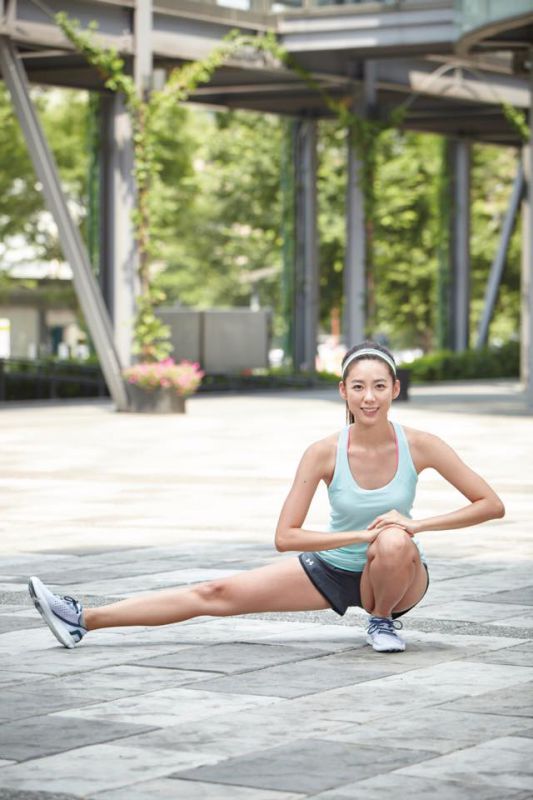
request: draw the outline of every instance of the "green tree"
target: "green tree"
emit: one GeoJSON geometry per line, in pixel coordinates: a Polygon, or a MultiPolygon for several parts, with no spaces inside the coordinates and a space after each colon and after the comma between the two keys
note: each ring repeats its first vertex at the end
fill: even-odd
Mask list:
{"type": "MultiPolygon", "coordinates": [[[[475,343],[476,331],[483,309],[484,295],[491,264],[499,245],[502,227],[518,165],[518,157],[516,149],[478,144],[473,147],[472,158],[472,182],[471,197],[472,205],[471,260],[472,271],[471,294],[471,341],[475,343]]],[[[489,341],[497,343],[518,336],[520,315],[520,280],[521,226],[519,221],[511,239],[494,315],[489,331],[489,341]]]]}
{"type": "Polygon", "coordinates": [[[436,253],[439,224],[436,199],[436,180],[439,167],[439,139],[434,136],[390,130],[382,135],[378,151],[375,191],[374,275],[376,298],[375,332],[385,334],[396,347],[419,346],[426,350],[433,344],[436,273],[436,253]]]}
{"type": "MultiPolygon", "coordinates": [[[[220,112],[215,114],[203,111],[194,113],[193,125],[199,139],[199,146],[193,158],[194,173],[184,174],[180,191],[187,195],[188,202],[178,236],[169,235],[164,245],[166,270],[157,279],[169,298],[190,306],[235,305],[248,305],[255,284],[262,306],[277,305],[281,260],[280,217],[280,174],[281,124],[276,117],[245,112],[220,112]]],[[[164,170],[160,178],[166,183],[164,170]]]]}

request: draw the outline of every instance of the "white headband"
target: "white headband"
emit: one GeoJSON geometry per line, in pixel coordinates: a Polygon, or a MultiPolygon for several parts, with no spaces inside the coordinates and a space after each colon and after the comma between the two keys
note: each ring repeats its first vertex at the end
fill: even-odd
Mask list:
{"type": "Polygon", "coordinates": [[[378,357],[386,362],[391,368],[395,377],[396,377],[396,367],[392,359],[385,353],[379,350],[372,348],[363,348],[352,353],[344,365],[342,373],[344,379],[345,374],[348,367],[354,360],[363,356],[373,356],[378,357]]]}

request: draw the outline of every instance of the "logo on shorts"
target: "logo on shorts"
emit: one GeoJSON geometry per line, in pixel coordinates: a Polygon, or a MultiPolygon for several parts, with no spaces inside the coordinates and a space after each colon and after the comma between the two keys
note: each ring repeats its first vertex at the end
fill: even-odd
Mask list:
{"type": "Polygon", "coordinates": [[[308,565],[313,565],[314,563],[313,559],[309,558],[305,558],[306,562],[308,565]]]}

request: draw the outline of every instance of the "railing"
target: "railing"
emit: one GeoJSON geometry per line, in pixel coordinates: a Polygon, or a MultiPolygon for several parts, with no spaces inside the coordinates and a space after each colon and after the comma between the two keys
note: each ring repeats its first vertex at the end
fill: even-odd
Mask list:
{"type": "MultiPolygon", "coordinates": [[[[321,8],[359,6],[369,5],[374,6],[379,3],[385,6],[397,7],[403,5],[408,5],[412,2],[420,2],[420,0],[195,0],[201,4],[235,11],[252,12],[264,15],[268,15],[298,10],[307,11],[313,11],[321,8]]],[[[441,0],[424,0],[428,3],[435,2],[441,2],[441,0]]]]}
{"type": "Polygon", "coordinates": [[[98,366],[22,359],[0,359],[0,401],[56,399],[92,397],[101,397],[109,395],[101,370],[98,366]]]}

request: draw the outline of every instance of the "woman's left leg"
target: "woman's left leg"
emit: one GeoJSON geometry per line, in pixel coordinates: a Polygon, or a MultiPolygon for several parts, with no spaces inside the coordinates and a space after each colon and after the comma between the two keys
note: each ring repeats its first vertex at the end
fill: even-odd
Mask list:
{"type": "Polygon", "coordinates": [[[369,547],[367,561],[361,579],[361,598],[364,609],[375,617],[389,618],[393,613],[406,610],[417,604],[422,598],[427,588],[428,576],[425,568],[421,561],[418,549],[408,534],[402,528],[391,526],[383,530],[369,547]]]}

